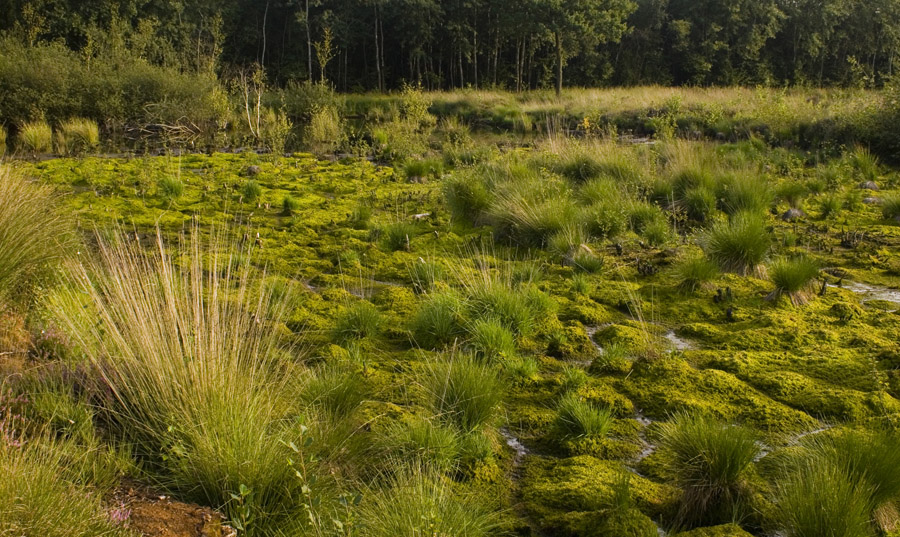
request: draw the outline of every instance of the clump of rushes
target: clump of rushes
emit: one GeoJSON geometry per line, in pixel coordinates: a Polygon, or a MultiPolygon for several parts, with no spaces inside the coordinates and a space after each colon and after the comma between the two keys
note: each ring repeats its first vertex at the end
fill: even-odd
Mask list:
{"type": "Polygon", "coordinates": [[[560,399],[557,408],[557,415],[555,421],[555,427],[563,438],[589,437],[600,437],[605,436],[609,431],[613,423],[613,417],[610,409],[598,406],[581,398],[573,392],[567,392],[560,399]]]}
{"type": "Polygon", "coordinates": [[[310,406],[319,409],[324,416],[328,416],[334,420],[339,420],[350,416],[366,398],[367,389],[364,379],[354,371],[348,368],[334,365],[323,365],[318,368],[305,384],[303,390],[303,400],[310,406]]]}
{"type": "Polygon", "coordinates": [[[71,237],[68,220],[58,211],[55,196],[51,187],[29,181],[4,166],[0,168],[0,302],[27,291],[39,281],[40,273],[54,260],[63,256],[69,242],[67,237],[71,237]]]}
{"type": "Polygon", "coordinates": [[[30,152],[35,155],[43,153],[49,153],[52,149],[52,129],[45,121],[41,120],[24,123],[20,126],[18,135],[19,145],[22,150],[30,152]]]}
{"type": "Polygon", "coordinates": [[[439,179],[443,171],[443,162],[437,159],[412,160],[404,165],[404,172],[406,177],[410,180],[439,179]]]}
{"type": "Polygon", "coordinates": [[[777,189],[777,194],[778,198],[786,202],[792,208],[797,209],[801,209],[803,200],[808,193],[807,186],[800,182],[788,180],[777,189]]]}
{"type": "Polygon", "coordinates": [[[426,467],[412,467],[395,471],[383,490],[372,490],[363,494],[363,501],[360,507],[360,518],[366,522],[366,537],[420,537],[425,535],[444,536],[487,537],[498,534],[499,520],[481,496],[474,498],[457,491],[437,472],[426,467]]]}
{"type": "Polygon", "coordinates": [[[237,248],[215,234],[204,240],[196,229],[188,241],[179,245],[183,255],[174,260],[158,231],[156,246],[151,253],[123,235],[97,239],[97,254],[69,266],[68,280],[51,302],[56,317],[100,375],[109,394],[100,411],[109,414],[114,433],[130,444],[163,450],[164,457],[154,457],[156,480],[190,501],[222,507],[227,518],[237,521],[244,510],[234,499],[252,492],[254,525],[247,535],[266,535],[295,511],[302,484],[286,461],[292,456],[289,444],[300,437],[301,414],[312,415],[300,408],[302,376],[282,357],[282,336],[269,319],[284,319],[284,305],[273,304],[269,279],[257,276],[249,256],[236,257],[237,248]]]}
{"type": "Polygon", "coordinates": [[[414,340],[419,346],[429,349],[439,349],[452,344],[463,334],[463,317],[464,303],[458,295],[451,291],[428,295],[421,305],[418,311],[412,319],[411,328],[414,340]]]}
{"type": "Polygon", "coordinates": [[[708,221],[715,212],[717,204],[717,199],[714,191],[706,187],[695,187],[686,191],[680,200],[679,204],[691,220],[702,223],[708,221]]]}
{"type": "Polygon", "coordinates": [[[423,383],[431,410],[442,422],[456,427],[462,432],[470,432],[489,424],[494,418],[502,396],[502,389],[500,381],[490,364],[480,361],[469,355],[455,355],[444,361],[431,364],[423,383]]]}
{"type": "Polygon", "coordinates": [[[765,259],[771,245],[771,238],[766,228],[764,219],[760,215],[742,212],[734,215],[730,220],[717,222],[706,234],[703,241],[703,248],[708,258],[719,266],[721,270],[744,275],[761,273],[761,264],[765,259]]]}
{"type": "Polygon", "coordinates": [[[870,181],[874,182],[879,176],[879,165],[877,157],[867,148],[862,146],[856,146],[850,157],[850,162],[863,181],[870,181]]]}
{"type": "Polygon", "coordinates": [[[160,197],[165,200],[171,202],[175,201],[183,195],[184,187],[183,183],[179,178],[170,176],[166,176],[158,180],[157,187],[157,192],[160,197]]]}
{"type": "Polygon", "coordinates": [[[477,176],[469,172],[455,174],[444,181],[442,186],[445,200],[454,219],[474,225],[482,224],[492,201],[492,195],[483,181],[477,176]]]}
{"type": "Polygon", "coordinates": [[[366,205],[359,205],[354,209],[349,218],[349,223],[353,229],[360,230],[368,229],[369,228],[372,215],[372,208],[366,205]]]}
{"type": "Polygon", "coordinates": [[[445,270],[444,265],[434,260],[427,261],[420,257],[410,265],[409,271],[414,290],[419,293],[429,292],[433,290],[436,283],[443,281],[445,277],[445,270]]]}
{"type": "Polygon", "coordinates": [[[249,180],[242,186],[241,193],[244,201],[250,203],[255,203],[259,199],[262,194],[262,187],[256,180],[249,180]]]}
{"type": "Polygon", "coordinates": [[[694,414],[680,413],[674,415],[670,421],[660,426],[660,446],[671,454],[670,469],[676,477],[677,483],[684,490],[677,516],[677,524],[689,526],[723,523],[731,520],[735,513],[739,512],[747,490],[746,473],[760,451],[754,432],[744,427],[725,424],[709,416],[694,414]]]}
{"type": "Polygon", "coordinates": [[[783,296],[788,296],[792,304],[797,305],[806,304],[810,298],[809,289],[813,281],[817,277],[819,270],[817,263],[805,256],[791,257],[780,257],[774,260],[768,267],[768,275],[776,287],[767,298],[773,300],[783,296]]]}
{"type": "Polygon", "coordinates": [[[536,379],[539,371],[539,365],[536,359],[532,357],[524,357],[518,356],[504,361],[504,370],[509,377],[515,381],[528,381],[536,379]]]}
{"type": "Polygon", "coordinates": [[[332,334],[334,341],[342,343],[376,336],[380,331],[383,321],[383,316],[370,302],[360,301],[348,306],[336,319],[332,334]]]}
{"type": "Polygon", "coordinates": [[[567,365],[563,368],[561,379],[561,387],[564,392],[570,392],[576,390],[587,383],[589,376],[583,368],[577,366],[567,365]]]}
{"type": "Polygon", "coordinates": [[[886,219],[898,219],[900,216],[900,194],[893,194],[885,197],[882,201],[882,216],[886,219]]]}
{"type": "Polygon", "coordinates": [[[72,118],[60,124],[56,133],[57,143],[57,149],[60,154],[71,155],[79,155],[90,151],[98,147],[100,142],[99,131],[97,123],[92,120],[84,118],[72,118]]]}
{"type": "Polygon", "coordinates": [[[725,177],[721,179],[718,196],[721,201],[721,209],[729,215],[733,215],[743,212],[762,212],[768,209],[772,202],[772,193],[769,189],[767,182],[761,177],[751,173],[744,173],[725,177]]]}
{"type": "Polygon", "coordinates": [[[514,335],[505,324],[494,318],[477,319],[468,325],[469,345],[477,358],[491,361],[514,357],[516,353],[516,344],[514,335]]]}
{"type": "Polygon", "coordinates": [[[660,219],[656,219],[645,227],[641,234],[642,238],[651,246],[656,247],[661,247],[670,241],[673,235],[672,230],[666,220],[664,218],[660,219]]]}
{"type": "Polygon", "coordinates": [[[578,183],[583,183],[599,176],[604,173],[604,166],[597,158],[585,151],[576,151],[569,155],[565,155],[557,167],[557,171],[566,178],[578,183]]]}
{"type": "Polygon", "coordinates": [[[292,216],[299,208],[299,201],[297,200],[289,194],[286,194],[283,199],[282,204],[282,213],[286,216],[292,216]]]}
{"type": "Polygon", "coordinates": [[[678,286],[682,289],[689,292],[694,292],[706,285],[707,285],[719,275],[719,268],[715,263],[703,256],[696,256],[684,260],[675,268],[675,272],[679,280],[678,286]]]}

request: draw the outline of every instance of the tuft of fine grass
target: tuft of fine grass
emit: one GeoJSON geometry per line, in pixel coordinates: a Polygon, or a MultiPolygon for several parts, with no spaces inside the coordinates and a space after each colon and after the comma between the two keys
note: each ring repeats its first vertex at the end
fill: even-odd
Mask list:
{"type": "Polygon", "coordinates": [[[0,124],[0,159],[6,154],[8,149],[7,144],[7,140],[8,134],[5,125],[0,124]]]}
{"type": "Polygon", "coordinates": [[[822,218],[829,218],[839,215],[843,207],[843,202],[839,195],[832,193],[823,197],[820,202],[820,212],[822,218]]]}
{"type": "Polygon", "coordinates": [[[332,336],[335,342],[340,343],[373,337],[379,334],[383,321],[383,316],[372,304],[366,301],[358,301],[347,307],[337,318],[332,332],[332,336]]]}
{"type": "Polygon", "coordinates": [[[492,195],[481,178],[471,173],[455,174],[444,181],[442,186],[445,201],[455,219],[474,225],[482,223],[492,202],[492,195]]]}
{"type": "Polygon", "coordinates": [[[555,426],[563,438],[569,438],[595,436],[600,437],[605,436],[609,431],[613,423],[612,411],[607,408],[600,407],[588,401],[584,400],[573,392],[569,391],[564,394],[557,405],[557,415],[555,421],[555,426]]]}
{"type": "Polygon", "coordinates": [[[774,260],[768,267],[768,274],[775,286],[775,290],[769,295],[770,300],[783,296],[788,296],[794,305],[804,305],[809,299],[808,290],[819,271],[817,263],[805,256],[791,257],[780,257],[774,260]]]}
{"type": "Polygon", "coordinates": [[[249,489],[258,523],[250,534],[263,534],[295,510],[300,483],[287,461],[291,454],[288,444],[299,437],[300,375],[291,370],[290,362],[281,361],[281,333],[267,320],[283,318],[284,306],[271,303],[273,292],[264,276],[256,280],[248,255],[236,257],[236,248],[214,234],[206,244],[196,229],[180,248],[181,256],[176,261],[158,231],[156,247],[148,252],[119,233],[110,238],[96,237],[97,253],[70,264],[66,284],[50,304],[54,314],[102,378],[109,395],[101,409],[112,425],[112,433],[136,446],[145,448],[158,482],[189,500],[222,507],[228,518],[241,517],[242,507],[233,499],[249,489]]]}
{"type": "Polygon", "coordinates": [[[364,379],[354,371],[347,368],[333,365],[323,365],[318,368],[305,384],[302,396],[306,403],[321,410],[322,414],[335,420],[339,420],[350,416],[366,398],[367,388],[364,379]]]}
{"type": "Polygon", "coordinates": [[[725,177],[721,179],[718,196],[721,201],[721,209],[729,215],[735,215],[742,212],[758,213],[767,210],[772,203],[773,195],[764,178],[751,173],[744,173],[725,177]]]}
{"type": "Polygon", "coordinates": [[[392,422],[383,429],[377,432],[373,447],[373,453],[383,461],[394,461],[403,465],[418,466],[443,472],[450,470],[458,461],[460,452],[461,434],[454,428],[422,418],[415,418],[410,420],[392,422]]]}
{"type": "Polygon", "coordinates": [[[675,272],[679,280],[678,287],[689,292],[694,292],[706,285],[720,275],[717,264],[702,256],[697,256],[686,259],[676,266],[675,272]]]}
{"type": "Polygon", "coordinates": [[[877,181],[880,172],[878,159],[868,148],[861,146],[856,146],[851,154],[849,159],[851,164],[863,181],[877,181]]]}
{"type": "Polygon", "coordinates": [[[448,291],[428,296],[412,319],[411,329],[414,340],[419,346],[429,349],[439,349],[451,344],[463,334],[463,316],[464,304],[461,298],[454,293],[448,291]]]}
{"type": "Polygon", "coordinates": [[[662,424],[660,431],[660,445],[671,454],[670,468],[684,491],[677,517],[679,525],[709,524],[728,522],[741,505],[746,491],[745,474],[759,452],[759,447],[754,433],[745,427],[728,425],[708,416],[696,414],[678,413],[669,422],[662,424]]]}
{"type": "Polygon", "coordinates": [[[444,361],[435,363],[430,366],[423,384],[431,410],[442,422],[456,427],[463,432],[474,431],[490,423],[494,418],[502,396],[501,383],[491,366],[468,355],[455,355],[444,361]]]}
{"type": "Polygon", "coordinates": [[[417,228],[413,224],[403,221],[399,221],[385,226],[381,231],[383,246],[389,251],[409,250],[411,247],[411,241],[415,236],[417,232],[417,228]]]}
{"type": "Polygon", "coordinates": [[[20,126],[18,138],[20,148],[35,155],[45,153],[49,153],[52,149],[52,131],[50,125],[44,121],[39,120],[25,123],[20,126]]]}
{"type": "Polygon", "coordinates": [[[241,187],[241,194],[245,202],[254,203],[259,199],[262,194],[262,187],[256,180],[249,180],[241,187]]]}
{"type": "Polygon", "coordinates": [[[516,345],[515,336],[507,326],[497,319],[488,317],[483,319],[477,319],[468,325],[469,339],[469,346],[477,358],[490,361],[514,357],[516,353],[516,345]]]}
{"type": "Polygon", "coordinates": [[[484,537],[496,535],[499,530],[499,522],[495,514],[486,506],[483,498],[472,498],[457,491],[437,472],[421,466],[398,470],[382,490],[370,490],[363,495],[364,500],[360,506],[360,518],[366,522],[366,537],[420,537],[426,535],[445,536],[484,537]]]}
{"type": "Polygon", "coordinates": [[[884,197],[881,205],[883,218],[888,219],[897,219],[900,215],[900,194],[892,194],[884,197]]]}
{"type": "Polygon", "coordinates": [[[768,253],[771,243],[771,238],[766,228],[764,219],[756,214],[742,212],[735,215],[729,220],[716,223],[706,234],[703,241],[703,247],[707,257],[717,265],[723,271],[746,275],[754,273],[759,273],[761,264],[768,253]]]}
{"type": "Polygon", "coordinates": [[[283,197],[282,206],[282,214],[286,216],[292,216],[299,208],[299,201],[295,198],[288,194],[283,197]]]}
{"type": "Polygon", "coordinates": [[[66,155],[80,155],[91,151],[97,148],[100,143],[99,128],[96,122],[92,120],[84,118],[72,118],[60,124],[56,133],[58,153],[66,155]]]}
{"type": "Polygon", "coordinates": [[[175,201],[183,195],[184,189],[184,185],[180,178],[171,176],[165,176],[158,180],[157,185],[157,194],[164,200],[171,202],[175,201]]]}
{"type": "Polygon", "coordinates": [[[29,181],[5,167],[0,167],[0,301],[28,292],[40,279],[41,274],[54,260],[63,256],[68,246],[70,237],[69,222],[57,209],[56,197],[51,187],[29,181]]]}

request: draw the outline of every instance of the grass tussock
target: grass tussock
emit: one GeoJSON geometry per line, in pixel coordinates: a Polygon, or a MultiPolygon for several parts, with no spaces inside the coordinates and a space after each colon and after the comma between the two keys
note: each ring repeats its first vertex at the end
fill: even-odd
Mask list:
{"type": "Polygon", "coordinates": [[[773,300],[786,295],[794,306],[806,304],[810,298],[810,288],[819,272],[818,263],[805,256],[796,257],[780,257],[771,262],[768,268],[768,274],[775,287],[768,299],[773,300]]]}
{"type": "Polygon", "coordinates": [[[24,123],[20,126],[18,138],[20,149],[31,153],[34,155],[49,153],[52,149],[52,128],[44,121],[41,120],[24,123]]]}
{"type": "Polygon", "coordinates": [[[27,180],[5,166],[0,168],[0,299],[10,299],[15,295],[25,293],[40,281],[40,277],[50,263],[62,257],[68,249],[70,233],[70,221],[58,210],[56,197],[51,187],[27,180]]]}
{"type": "Polygon", "coordinates": [[[707,257],[725,272],[733,272],[741,275],[756,274],[761,274],[761,265],[769,251],[771,244],[771,238],[766,228],[764,219],[757,214],[741,212],[735,215],[729,220],[716,223],[707,233],[703,241],[703,247],[707,257]]]}
{"type": "Polygon", "coordinates": [[[670,469],[675,476],[678,484],[684,490],[677,516],[677,525],[715,524],[731,521],[735,513],[739,512],[748,490],[745,479],[747,471],[760,451],[755,434],[747,428],[728,425],[708,416],[680,413],[663,425],[660,431],[661,446],[672,455],[670,469]]]}
{"type": "Polygon", "coordinates": [[[593,403],[584,400],[573,392],[570,391],[563,395],[558,404],[555,426],[563,438],[572,438],[593,436],[600,437],[605,436],[609,431],[613,422],[613,417],[610,409],[597,406],[593,403]]]}
{"type": "Polygon", "coordinates": [[[289,457],[288,444],[299,438],[298,403],[301,374],[288,371],[288,364],[280,361],[280,333],[269,320],[280,316],[280,306],[272,302],[273,293],[265,278],[254,279],[248,256],[239,256],[228,244],[213,237],[207,245],[195,231],[183,246],[183,259],[173,258],[160,234],[152,251],[147,252],[118,234],[110,239],[97,237],[97,254],[69,266],[67,285],[52,303],[57,317],[98,373],[111,394],[104,409],[119,436],[140,446],[159,476],[159,482],[191,499],[210,505],[221,506],[230,518],[241,517],[241,490],[252,491],[253,509],[261,523],[259,531],[292,512],[299,483],[293,470],[286,463],[289,457]]]}
{"type": "Polygon", "coordinates": [[[84,118],[72,118],[59,124],[56,134],[56,140],[57,152],[63,155],[82,155],[90,152],[98,148],[100,144],[100,139],[99,128],[96,122],[92,120],[84,118]]]}
{"type": "Polygon", "coordinates": [[[489,424],[494,418],[502,396],[501,382],[491,366],[468,355],[455,355],[444,361],[434,363],[430,366],[423,384],[431,410],[442,422],[456,427],[463,432],[470,432],[489,424]]]}
{"type": "Polygon", "coordinates": [[[716,263],[702,256],[696,256],[684,260],[675,267],[675,272],[679,281],[678,286],[683,290],[690,292],[695,292],[705,286],[709,285],[713,280],[719,276],[719,268],[716,263]]]}

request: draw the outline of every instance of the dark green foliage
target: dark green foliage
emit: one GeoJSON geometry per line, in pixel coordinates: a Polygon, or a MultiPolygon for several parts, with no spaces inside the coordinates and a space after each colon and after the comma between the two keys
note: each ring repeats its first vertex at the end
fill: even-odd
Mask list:
{"type": "Polygon", "coordinates": [[[721,270],[745,275],[756,271],[764,260],[769,250],[771,243],[771,239],[765,226],[765,222],[761,216],[743,212],[735,215],[729,220],[716,223],[704,238],[703,247],[708,258],[719,266],[721,270]]]}

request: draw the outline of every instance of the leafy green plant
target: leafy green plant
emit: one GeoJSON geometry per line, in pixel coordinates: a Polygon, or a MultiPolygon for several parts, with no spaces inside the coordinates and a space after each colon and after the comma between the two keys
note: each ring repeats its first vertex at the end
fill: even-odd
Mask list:
{"type": "Polygon", "coordinates": [[[18,138],[20,148],[33,154],[47,153],[52,150],[52,131],[50,126],[44,121],[41,120],[24,123],[20,126],[18,138]]]}
{"type": "Polygon", "coordinates": [[[760,448],[752,431],[741,426],[726,425],[711,417],[699,414],[678,413],[660,427],[660,444],[671,456],[670,469],[676,477],[678,483],[684,490],[677,518],[679,524],[721,523],[729,521],[744,500],[748,490],[744,475],[759,452],[760,448]]]}
{"type": "Polygon", "coordinates": [[[333,339],[339,343],[355,340],[374,337],[379,334],[383,321],[383,315],[368,301],[358,301],[346,307],[336,320],[332,333],[333,339]]]}
{"type": "Polygon", "coordinates": [[[573,392],[568,392],[563,395],[558,404],[555,426],[563,438],[571,438],[591,436],[604,437],[609,431],[613,423],[613,417],[610,409],[601,407],[583,399],[573,392]]]}
{"type": "Polygon", "coordinates": [[[768,253],[771,244],[771,240],[762,217],[752,213],[737,213],[729,220],[716,223],[707,233],[703,240],[703,248],[708,258],[719,266],[721,270],[745,275],[753,273],[759,273],[761,264],[768,253]]]}
{"type": "Polygon", "coordinates": [[[489,424],[495,415],[502,396],[501,383],[491,366],[468,355],[455,355],[447,360],[431,364],[423,383],[430,407],[435,415],[443,422],[456,427],[463,432],[473,431],[489,424]]]}
{"type": "Polygon", "coordinates": [[[805,256],[791,257],[780,257],[771,262],[768,268],[769,277],[775,285],[775,289],[769,296],[770,300],[783,296],[788,296],[794,305],[801,305],[806,303],[810,297],[808,291],[811,284],[818,274],[819,270],[817,263],[805,256]]]}

